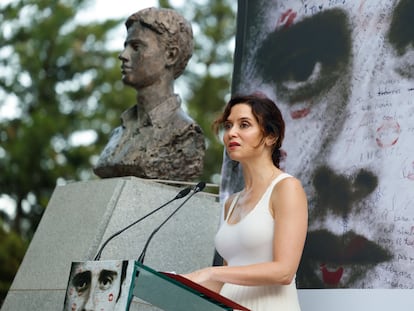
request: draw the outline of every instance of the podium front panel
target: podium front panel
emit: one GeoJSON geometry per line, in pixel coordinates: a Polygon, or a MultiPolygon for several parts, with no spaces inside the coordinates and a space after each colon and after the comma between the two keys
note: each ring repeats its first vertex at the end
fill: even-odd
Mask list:
{"type": "Polygon", "coordinates": [[[134,295],[135,296],[153,305],[166,311],[180,311],[184,310],[191,311],[209,311],[234,310],[230,308],[209,300],[201,294],[160,273],[155,271],[148,267],[139,263],[136,263],[137,275],[135,282],[134,295]]]}

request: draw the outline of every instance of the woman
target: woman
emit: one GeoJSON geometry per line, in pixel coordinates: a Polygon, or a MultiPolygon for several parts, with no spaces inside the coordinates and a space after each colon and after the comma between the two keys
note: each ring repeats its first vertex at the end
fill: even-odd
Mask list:
{"type": "Polygon", "coordinates": [[[221,116],[214,124],[217,133],[220,126],[224,129],[224,144],[230,158],[242,165],[245,189],[227,198],[224,209],[224,219],[215,238],[216,249],[225,260],[224,265],[205,268],[185,275],[184,276],[217,292],[254,311],[286,310],[293,311],[300,310],[295,283],[295,276],[303,250],[307,229],[307,200],[301,183],[295,178],[285,173],[279,168],[280,150],[284,136],[285,125],[281,113],[273,101],[263,96],[250,95],[234,97],[230,100],[221,116]]]}

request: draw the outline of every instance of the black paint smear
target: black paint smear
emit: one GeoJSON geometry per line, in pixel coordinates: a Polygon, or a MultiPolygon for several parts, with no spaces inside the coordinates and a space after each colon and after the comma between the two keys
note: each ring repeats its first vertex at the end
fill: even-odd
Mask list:
{"type": "MultiPolygon", "coordinates": [[[[321,263],[337,266],[350,265],[351,267],[348,284],[352,283],[361,278],[376,264],[392,259],[392,253],[378,244],[352,231],[347,232],[341,235],[335,235],[327,230],[319,229],[308,233],[298,273],[298,284],[300,288],[325,288],[328,284],[324,284],[319,276],[320,271],[317,269],[321,263]]],[[[373,192],[378,185],[378,177],[366,169],[361,169],[355,174],[348,177],[344,175],[337,174],[330,168],[325,165],[316,169],[313,178],[313,184],[316,191],[314,211],[314,217],[324,217],[329,211],[338,216],[345,218],[352,212],[358,211],[357,207],[362,208],[363,204],[357,204],[373,192]]],[[[343,282],[340,286],[347,287],[343,282]]]]}
{"type": "Polygon", "coordinates": [[[357,235],[355,232],[351,231],[342,236],[337,236],[324,229],[311,232],[309,232],[304,252],[304,256],[309,260],[322,263],[341,265],[358,264],[375,264],[389,260],[393,257],[390,252],[373,242],[360,235],[357,235]]]}
{"type": "Polygon", "coordinates": [[[389,31],[387,35],[389,41],[399,55],[405,54],[406,50],[411,43],[414,47],[414,0],[401,0],[396,7],[393,13],[392,19],[389,31]]]}
{"type": "Polygon", "coordinates": [[[294,25],[276,30],[268,35],[259,48],[255,58],[258,71],[265,81],[272,81],[278,83],[289,81],[304,82],[308,80],[313,72],[317,63],[321,64],[321,69],[315,81],[311,81],[310,85],[301,88],[294,93],[287,95],[291,101],[298,100],[314,96],[334,84],[336,80],[342,76],[351,56],[351,32],[346,13],[338,8],[324,11],[308,17],[294,25]]]}
{"type": "Polygon", "coordinates": [[[315,214],[317,216],[324,217],[329,210],[334,214],[339,216],[346,217],[351,211],[355,202],[360,200],[372,193],[378,184],[378,178],[370,171],[362,169],[357,172],[356,176],[348,178],[343,175],[337,175],[333,170],[326,166],[322,166],[315,171],[313,181],[314,187],[317,193],[316,195],[315,214]]]}
{"type": "Polygon", "coordinates": [[[341,281],[339,286],[345,288],[349,287],[357,280],[362,278],[377,264],[391,260],[393,257],[389,250],[385,249],[373,242],[351,231],[342,236],[336,236],[326,230],[318,230],[308,233],[306,243],[297,274],[297,284],[298,288],[328,288],[332,286],[325,284],[322,280],[319,269],[321,264],[326,264],[333,267],[345,267],[349,274],[349,278],[347,282],[341,281]]]}

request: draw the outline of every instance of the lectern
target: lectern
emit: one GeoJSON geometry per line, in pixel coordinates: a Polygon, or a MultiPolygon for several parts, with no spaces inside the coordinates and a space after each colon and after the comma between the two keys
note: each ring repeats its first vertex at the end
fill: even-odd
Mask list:
{"type": "Polygon", "coordinates": [[[149,303],[166,311],[208,311],[231,310],[239,310],[248,311],[250,310],[212,291],[177,274],[156,271],[138,261],[135,264],[137,276],[136,277],[133,291],[133,295],[149,303]]]}
{"type": "Polygon", "coordinates": [[[131,260],[108,260],[104,261],[94,261],[72,262],[63,309],[64,311],[77,310],[106,310],[129,311],[133,296],[165,311],[208,311],[235,310],[250,311],[250,310],[198,284],[193,282],[178,274],[156,271],[139,261],[131,260]]]}

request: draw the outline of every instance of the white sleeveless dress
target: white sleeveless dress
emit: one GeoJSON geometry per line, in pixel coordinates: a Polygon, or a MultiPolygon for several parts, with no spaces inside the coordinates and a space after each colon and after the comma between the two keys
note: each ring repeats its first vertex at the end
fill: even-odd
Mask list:
{"type": "MultiPolygon", "coordinates": [[[[240,266],[264,262],[268,262],[273,260],[273,246],[274,220],[269,210],[270,196],[275,185],[285,178],[292,176],[283,172],[275,179],[271,183],[257,204],[245,217],[235,224],[228,224],[228,218],[237,202],[239,194],[236,195],[230,207],[226,218],[222,223],[215,237],[215,245],[218,252],[226,261],[229,266],[240,266]]],[[[300,311],[300,309],[295,281],[294,279],[291,284],[287,285],[253,286],[245,286],[225,283],[222,288],[220,294],[254,311],[300,311]]]]}

